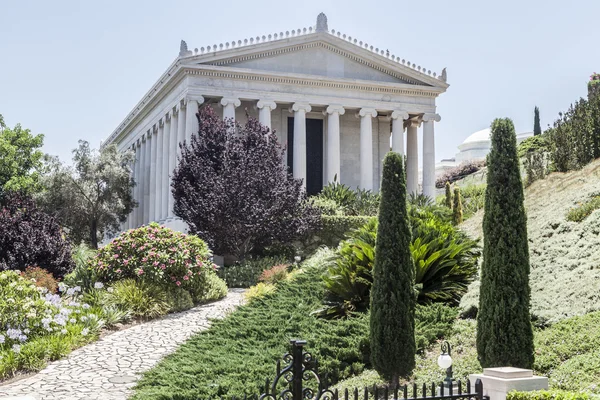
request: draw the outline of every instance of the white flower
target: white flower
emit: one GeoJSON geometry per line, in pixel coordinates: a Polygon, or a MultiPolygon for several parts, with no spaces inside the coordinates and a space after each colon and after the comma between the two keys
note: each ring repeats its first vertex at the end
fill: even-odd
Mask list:
{"type": "Polygon", "coordinates": [[[106,289],[108,290],[107,291],[110,293],[111,293],[115,290],[111,287],[110,287],[106,289]]]}
{"type": "Polygon", "coordinates": [[[62,334],[66,334],[67,332],[67,330],[65,329],[61,329],[60,333],[62,334]]]}
{"type": "Polygon", "coordinates": [[[87,336],[89,332],[89,329],[88,328],[84,328],[81,332],[81,333],[83,336],[87,336]]]}
{"type": "Polygon", "coordinates": [[[90,305],[89,304],[85,304],[85,303],[81,306],[85,309],[89,309],[90,307],[90,305]]]}
{"type": "Polygon", "coordinates": [[[0,344],[3,344],[5,341],[5,336],[1,334],[0,335],[0,344]]]}
{"type": "Polygon", "coordinates": [[[97,289],[102,289],[104,286],[102,282],[97,282],[94,284],[94,288],[97,289]]]}
{"type": "Polygon", "coordinates": [[[16,344],[12,346],[12,349],[14,353],[19,353],[21,349],[21,346],[16,344]]]}
{"type": "Polygon", "coordinates": [[[76,323],[76,319],[72,318],[68,321],[73,324],[76,323]]]}

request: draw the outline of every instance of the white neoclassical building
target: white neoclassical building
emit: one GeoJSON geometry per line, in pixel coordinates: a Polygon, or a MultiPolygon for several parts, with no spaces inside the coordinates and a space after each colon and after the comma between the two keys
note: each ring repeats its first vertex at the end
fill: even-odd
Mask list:
{"type": "Polygon", "coordinates": [[[409,192],[417,192],[419,185],[419,171],[422,167],[423,193],[433,196],[435,192],[435,167],[434,124],[441,120],[436,111],[436,98],[448,88],[445,69],[440,75],[346,34],[329,29],[326,16],[320,13],[315,26],[270,34],[188,50],[187,44],[182,40],[178,57],[103,144],[116,143],[121,150],[134,150],[137,160],[132,170],[135,181],[134,196],[140,205],[130,215],[123,228],[132,228],[156,220],[179,230],[185,226],[174,217],[169,177],[177,162],[178,143],[188,141],[198,129],[196,115],[200,107],[211,106],[224,118],[232,118],[244,124],[247,113],[277,132],[280,142],[287,147],[287,163],[294,177],[303,179],[308,194],[314,194],[335,177],[345,185],[378,191],[380,182],[381,167],[384,156],[391,149],[407,156],[407,187],[409,192]],[[422,158],[418,153],[419,128],[422,128],[422,158]]]}

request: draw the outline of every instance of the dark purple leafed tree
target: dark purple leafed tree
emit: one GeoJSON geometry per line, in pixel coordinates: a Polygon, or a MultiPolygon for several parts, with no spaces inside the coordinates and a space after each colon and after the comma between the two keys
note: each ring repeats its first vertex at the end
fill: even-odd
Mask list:
{"type": "Polygon", "coordinates": [[[253,252],[275,243],[287,243],[317,228],[320,220],[317,210],[307,205],[305,192],[300,181],[292,178],[283,162],[284,152],[274,133],[253,118],[249,118],[244,127],[231,121],[224,121],[209,107],[205,107],[198,113],[199,133],[192,136],[191,144],[182,145],[182,152],[173,176],[172,189],[174,197],[174,212],[188,224],[191,232],[206,241],[216,254],[242,259],[253,252]]]}

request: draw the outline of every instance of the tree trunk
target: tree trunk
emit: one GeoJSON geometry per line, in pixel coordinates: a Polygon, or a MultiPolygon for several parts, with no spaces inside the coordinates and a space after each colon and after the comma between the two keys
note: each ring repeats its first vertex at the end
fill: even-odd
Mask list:
{"type": "Polygon", "coordinates": [[[397,374],[393,374],[395,375],[392,375],[390,383],[390,387],[394,390],[399,386],[399,375],[397,374]]]}
{"type": "Polygon", "coordinates": [[[94,220],[91,222],[90,231],[90,244],[93,249],[98,249],[97,232],[97,222],[98,221],[94,220]]]}

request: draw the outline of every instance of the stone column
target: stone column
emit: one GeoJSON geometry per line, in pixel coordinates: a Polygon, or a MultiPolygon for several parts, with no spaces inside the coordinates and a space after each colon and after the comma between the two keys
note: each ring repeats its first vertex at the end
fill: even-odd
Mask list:
{"type": "Polygon", "coordinates": [[[177,145],[177,155],[180,156],[181,154],[181,150],[179,146],[181,144],[185,141],[186,133],[186,126],[187,118],[186,105],[185,100],[181,100],[179,104],[179,110],[180,108],[178,120],[177,145]]]}
{"type": "Polygon", "coordinates": [[[423,117],[423,181],[422,185],[423,189],[423,194],[429,197],[433,200],[435,200],[435,150],[434,127],[434,121],[438,123],[441,119],[438,114],[426,113],[423,117]]]}
{"type": "Polygon", "coordinates": [[[367,190],[373,190],[373,146],[372,123],[372,118],[377,117],[377,111],[372,108],[363,108],[359,111],[360,121],[360,188],[367,190]]]}
{"type": "Polygon", "coordinates": [[[163,146],[165,130],[165,120],[161,119],[159,122],[159,127],[158,132],[156,138],[156,165],[154,178],[155,184],[155,199],[154,220],[158,222],[161,220],[162,201],[162,194],[163,190],[162,179],[163,159],[164,157],[163,150],[163,146]]]}
{"type": "Polygon", "coordinates": [[[374,186],[374,190],[379,191],[381,187],[381,182],[383,166],[383,162],[386,155],[390,150],[390,139],[391,135],[390,126],[390,121],[391,119],[389,115],[384,115],[382,116],[378,116],[378,135],[377,140],[378,144],[377,159],[377,173],[375,177],[374,186]]]}
{"type": "Polygon", "coordinates": [[[204,98],[201,96],[196,96],[187,98],[186,113],[185,138],[186,143],[189,145],[191,141],[192,134],[197,135],[199,127],[197,118],[196,114],[198,113],[199,108],[199,104],[202,104],[204,102],[204,98]]]}
{"type": "Polygon", "coordinates": [[[292,109],[294,112],[294,119],[293,156],[293,177],[297,179],[302,179],[304,188],[306,188],[307,167],[306,160],[307,162],[306,145],[306,113],[311,111],[311,106],[307,103],[294,103],[292,109]]]}
{"type": "Polygon", "coordinates": [[[333,182],[337,177],[337,182],[341,182],[341,163],[340,159],[341,155],[340,136],[340,116],[345,114],[345,110],[343,106],[339,105],[329,105],[325,112],[328,115],[327,120],[327,167],[326,169],[327,183],[333,182]]]}
{"type": "Polygon", "coordinates": [[[399,153],[403,156],[405,155],[404,140],[404,120],[406,120],[410,117],[406,111],[397,110],[392,112],[391,116],[392,120],[392,151],[399,153]]]}
{"type": "Polygon", "coordinates": [[[263,125],[267,127],[271,130],[271,112],[276,109],[276,104],[274,101],[264,100],[259,100],[257,103],[257,107],[259,110],[259,122],[263,125]]]}
{"type": "Polygon", "coordinates": [[[419,124],[419,121],[408,121],[407,134],[406,164],[407,186],[407,195],[418,192],[418,139],[417,132],[419,124]]]}
{"type": "Polygon", "coordinates": [[[149,182],[149,216],[148,223],[155,221],[155,217],[157,193],[156,175],[157,165],[157,151],[158,133],[158,129],[157,125],[154,125],[150,133],[151,137],[150,144],[150,174],[148,182],[149,182]]]}
{"type": "Polygon", "coordinates": [[[150,169],[151,139],[152,131],[148,130],[145,135],[145,141],[143,147],[144,151],[143,154],[143,179],[144,183],[143,188],[144,192],[143,199],[143,213],[141,225],[147,224],[150,219],[150,169]]]}
{"type": "Polygon", "coordinates": [[[171,189],[172,175],[174,170],[176,166],[178,151],[178,138],[179,112],[179,105],[173,108],[170,126],[169,162],[167,171],[168,187],[167,191],[168,195],[168,199],[167,218],[170,218],[174,216],[173,210],[174,200],[171,189]]]}
{"type": "Polygon", "coordinates": [[[238,98],[229,98],[225,97],[221,99],[220,103],[223,107],[223,119],[226,120],[232,119],[230,120],[235,121],[235,108],[239,106],[240,106],[241,102],[238,98]]]}
{"type": "Polygon", "coordinates": [[[169,178],[169,161],[170,151],[169,147],[170,143],[171,125],[171,120],[170,113],[166,113],[163,131],[162,157],[161,176],[160,184],[161,188],[161,207],[159,217],[161,221],[167,219],[168,209],[169,178]]]}
{"type": "Polygon", "coordinates": [[[138,205],[133,211],[133,221],[132,228],[137,228],[140,223],[140,213],[143,202],[141,194],[142,185],[141,174],[141,170],[140,166],[142,161],[141,158],[142,154],[141,149],[141,140],[137,139],[135,147],[135,156],[134,177],[136,184],[134,188],[134,200],[138,201],[138,205]]]}

